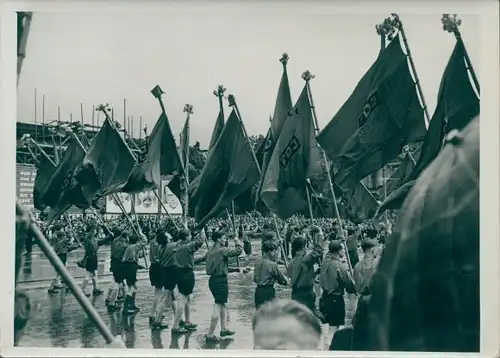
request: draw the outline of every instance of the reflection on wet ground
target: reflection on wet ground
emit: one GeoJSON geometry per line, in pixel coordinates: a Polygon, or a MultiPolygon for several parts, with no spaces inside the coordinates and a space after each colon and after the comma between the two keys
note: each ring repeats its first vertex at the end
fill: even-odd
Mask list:
{"type": "MultiPolygon", "coordinates": [[[[198,330],[192,333],[178,336],[172,335],[170,329],[162,331],[152,331],[149,327],[148,318],[151,308],[153,290],[150,286],[147,271],[139,274],[138,291],[135,304],[142,310],[136,315],[131,317],[124,316],[120,313],[109,314],[105,308],[104,295],[96,298],[90,298],[94,306],[115,335],[120,335],[128,348],[185,349],[252,349],[251,319],[254,312],[253,294],[254,292],[253,271],[246,273],[230,273],[229,278],[230,295],[229,300],[230,315],[229,327],[236,332],[233,339],[227,339],[215,344],[205,344],[204,337],[208,329],[213,303],[211,294],[208,288],[208,278],[202,265],[196,268],[196,284],[192,299],[191,310],[192,321],[198,325],[198,330]]],[[[53,271],[47,260],[40,255],[34,254],[30,262],[26,260],[20,280],[26,282],[19,284],[20,288],[28,291],[32,302],[32,314],[19,345],[26,347],[50,347],[97,348],[104,347],[105,343],[95,325],[83,312],[75,298],[69,293],[61,293],[50,296],[47,291],[53,271]]],[[[68,260],[69,271],[77,278],[83,277],[84,271],[76,266],[76,261],[82,256],[78,253],[73,253],[68,260]]],[[[240,258],[240,267],[252,266],[260,251],[258,243],[254,242],[253,255],[240,258]]],[[[101,250],[99,267],[101,272],[107,272],[109,249],[101,250]]],[[[279,298],[290,298],[290,289],[277,286],[276,292],[279,298]]],[[[103,289],[107,289],[112,277],[106,275],[100,278],[103,289]]],[[[170,325],[172,321],[172,313],[169,307],[166,312],[164,321],[170,325]]],[[[352,309],[348,304],[348,318],[352,317],[352,309]]]]}

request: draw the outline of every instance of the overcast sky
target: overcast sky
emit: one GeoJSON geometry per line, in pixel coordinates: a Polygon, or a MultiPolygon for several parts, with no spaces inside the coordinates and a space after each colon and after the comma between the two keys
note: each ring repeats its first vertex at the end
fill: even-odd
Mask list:
{"type": "MultiPolygon", "coordinates": [[[[127,98],[127,115],[134,116],[135,133],[139,132],[139,115],[151,130],[160,113],[160,107],[149,91],[158,83],[166,93],[164,103],[177,140],[185,119],[182,109],[187,102],[195,107],[191,127],[191,142],[200,141],[203,147],[207,147],[218,110],[218,102],[212,91],[221,83],[227,88],[226,94],[235,94],[248,134],[265,134],[269,125],[268,118],[273,111],[282,69],[279,59],[284,51],[290,55],[288,69],[293,101],[297,100],[304,83],[300,74],[308,68],[317,77],[311,82],[320,128],[324,127],[347,98],[376,57],[380,47],[380,40],[374,28],[386,15],[334,15],[311,9],[306,12],[269,8],[263,3],[248,3],[243,7],[177,7],[166,12],[35,12],[18,89],[18,121],[34,122],[34,90],[38,91],[38,122],[42,116],[42,95],[45,95],[45,122],[57,119],[57,106],[61,107],[61,120],[68,120],[71,112],[74,120],[80,120],[80,103],[83,103],[84,123],[91,123],[92,105],[107,102],[113,105],[116,119],[123,123],[123,99],[127,98]]],[[[440,79],[455,42],[454,36],[443,31],[439,13],[422,15],[400,13],[430,113],[434,111],[440,79]]],[[[463,37],[478,76],[480,71],[479,22],[475,15],[461,15],[463,37]]]]}

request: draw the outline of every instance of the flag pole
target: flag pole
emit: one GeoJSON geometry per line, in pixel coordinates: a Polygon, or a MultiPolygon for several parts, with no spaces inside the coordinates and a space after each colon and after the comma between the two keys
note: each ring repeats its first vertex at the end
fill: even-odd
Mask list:
{"type": "MultiPolygon", "coordinates": [[[[121,200],[118,195],[114,194],[111,194],[112,198],[113,198],[120,208],[120,209],[131,226],[133,231],[140,237],[141,236],[139,232],[131,219],[125,209],[121,200]]],[[[109,116],[110,115],[106,112],[109,110],[106,105],[98,105],[96,110],[98,111],[102,111],[104,113],[105,117],[111,124],[115,130],[117,130],[113,121],[109,116]]],[[[143,249],[144,255],[144,259],[146,268],[148,267],[148,263],[146,257],[145,252],[143,249]]],[[[134,157],[135,158],[131,150],[130,152],[134,157]]]]}
{"type": "Polygon", "coordinates": [[[142,116],[140,116],[139,121],[139,139],[142,139],[142,116]]]}
{"type": "MultiPolygon", "coordinates": [[[[187,138],[184,138],[184,142],[187,143],[187,151],[185,154],[184,172],[183,178],[185,183],[185,187],[183,192],[184,200],[183,199],[184,208],[183,213],[184,225],[187,230],[188,226],[188,222],[189,198],[188,192],[189,184],[189,152],[190,130],[190,115],[194,113],[193,110],[193,106],[187,103],[182,110],[187,113],[186,124],[187,128],[187,138]]],[[[181,150],[185,150],[182,147],[181,150]]]]}
{"type": "Polygon", "coordinates": [[[35,141],[36,141],[38,136],[37,115],[37,88],[35,88],[34,99],[34,114],[35,132],[35,141]]]}
{"type": "MultiPolygon", "coordinates": [[[[35,237],[42,251],[56,271],[61,277],[68,287],[83,309],[96,325],[101,334],[109,345],[114,342],[115,338],[109,328],[104,322],[97,311],[83,292],[75,280],[70,274],[68,270],[57,255],[43,234],[35,223],[31,222],[29,228],[35,237]]],[[[28,211],[21,205],[16,197],[16,213],[19,215],[23,214],[27,215],[28,211]]]]}
{"type": "Polygon", "coordinates": [[[421,106],[424,112],[426,126],[428,127],[430,120],[428,109],[423,93],[411,52],[406,36],[404,29],[403,24],[398,14],[392,13],[390,17],[386,18],[382,23],[376,26],[376,30],[379,35],[383,36],[387,36],[391,41],[397,29],[399,33],[395,35],[401,34],[403,41],[404,46],[406,50],[406,55],[409,60],[411,71],[413,74],[415,80],[414,80],[417,90],[419,96],[421,101],[421,106]]]}
{"type": "Polygon", "coordinates": [[[94,130],[95,122],[95,105],[93,105],[92,112],[92,130],[94,130]]]}
{"type": "MultiPolygon", "coordinates": [[[[230,94],[228,97],[229,106],[234,108],[242,127],[244,135],[248,144],[250,148],[253,160],[258,170],[259,176],[263,175],[257,159],[255,153],[251,144],[243,121],[242,120],[240,112],[234,95],[230,94]]],[[[276,215],[272,212],[272,216],[276,234],[281,244],[280,247],[282,254],[285,267],[286,269],[288,266],[287,257],[285,253],[284,247],[284,243],[281,238],[279,231],[278,224],[276,219],[276,215]]]]}
{"type": "Polygon", "coordinates": [[[45,133],[45,95],[42,95],[42,134],[44,144],[46,142],[45,133]]]}
{"type": "Polygon", "coordinates": [[[307,183],[306,181],[305,186],[307,199],[309,212],[310,217],[311,221],[311,225],[314,224],[314,217],[313,213],[311,200],[310,195],[310,191],[308,187],[307,183]]]}
{"type": "Polygon", "coordinates": [[[441,21],[443,25],[443,30],[448,32],[453,33],[457,41],[460,42],[464,50],[464,58],[466,63],[466,67],[470,73],[478,94],[480,93],[480,89],[479,82],[471,62],[464,42],[458,27],[461,25],[461,20],[457,18],[456,14],[451,15],[449,14],[443,14],[441,21]]]}
{"type": "MultiPolygon", "coordinates": [[[[330,192],[332,196],[334,208],[334,212],[338,223],[344,248],[347,253],[346,242],[347,238],[346,238],[338,208],[336,196],[334,191],[332,179],[328,163],[328,160],[325,152],[318,143],[318,146],[320,149],[325,167],[325,169],[328,179],[329,184],[330,192]]],[[[308,71],[305,71],[302,75],[302,79],[306,81],[306,84],[313,117],[316,135],[320,134],[319,133],[319,125],[314,104],[310,87],[310,80],[316,77],[308,71]]],[[[353,274],[353,270],[349,255],[346,255],[349,270],[351,274],[353,274]]]]}
{"type": "Polygon", "coordinates": [[[80,106],[81,122],[82,126],[84,123],[83,108],[83,104],[81,101],[80,106]]]}

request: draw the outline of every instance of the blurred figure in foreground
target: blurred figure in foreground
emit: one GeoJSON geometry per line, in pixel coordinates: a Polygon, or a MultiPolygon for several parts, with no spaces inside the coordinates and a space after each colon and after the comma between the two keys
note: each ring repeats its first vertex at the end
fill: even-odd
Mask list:
{"type": "Polygon", "coordinates": [[[316,315],[309,308],[294,300],[288,300],[275,300],[265,303],[258,309],[253,318],[252,323],[254,349],[281,350],[315,350],[319,347],[321,335],[321,324],[316,315]]]}
{"type": "Polygon", "coordinates": [[[479,118],[475,118],[462,132],[451,131],[446,140],[447,143],[439,155],[421,175],[404,203],[392,235],[388,239],[381,260],[369,286],[370,295],[360,300],[354,322],[353,349],[373,351],[478,352],[480,348],[479,244],[479,118]]]}

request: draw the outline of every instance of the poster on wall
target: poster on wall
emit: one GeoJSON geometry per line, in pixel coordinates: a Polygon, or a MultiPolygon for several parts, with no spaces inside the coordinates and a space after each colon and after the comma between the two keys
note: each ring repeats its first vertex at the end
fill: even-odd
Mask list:
{"type": "MultiPolygon", "coordinates": [[[[161,199],[163,204],[168,211],[172,215],[182,215],[183,211],[181,203],[179,199],[171,191],[168,186],[169,180],[162,180],[160,188],[161,188],[161,199]]],[[[165,211],[162,207],[161,212],[165,214],[165,211]]]]}
{"type": "Polygon", "coordinates": [[[146,191],[135,194],[135,212],[138,214],[158,214],[158,202],[156,194],[155,196],[155,191],[151,190],[146,191]]]}
{"type": "MultiPolygon", "coordinates": [[[[114,199],[112,195],[108,195],[107,197],[106,195],[106,213],[109,214],[121,214],[122,212],[119,205],[118,204],[114,199]]],[[[132,208],[131,199],[131,195],[126,193],[118,193],[116,194],[115,194],[121,201],[127,213],[130,213],[132,208]]]]}
{"type": "Polygon", "coordinates": [[[34,207],[33,199],[33,195],[34,183],[36,176],[36,169],[34,166],[26,165],[21,165],[17,164],[16,167],[16,194],[21,204],[31,209],[34,207]]]}

